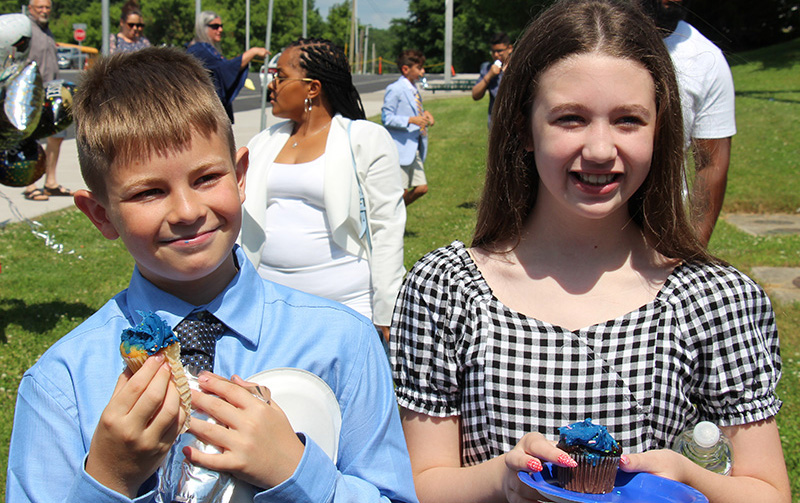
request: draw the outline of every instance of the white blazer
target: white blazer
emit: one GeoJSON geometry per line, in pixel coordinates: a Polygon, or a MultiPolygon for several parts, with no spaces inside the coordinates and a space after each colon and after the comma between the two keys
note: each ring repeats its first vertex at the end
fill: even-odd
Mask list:
{"type": "MultiPolygon", "coordinates": [[[[403,264],[403,244],[406,215],[397,149],[388,132],[380,125],[364,120],[351,121],[337,114],[332,121],[326,144],[324,173],[323,198],[325,210],[335,243],[351,254],[368,258],[371,269],[373,320],[375,325],[390,326],[395,301],[405,272],[403,264]],[[368,246],[366,235],[359,237],[361,227],[358,186],[351,160],[351,145],[367,208],[368,226],[372,242],[371,253],[368,246]],[[352,122],[351,134],[348,140],[348,125],[352,122]]],[[[248,144],[250,164],[246,180],[246,198],[243,208],[243,220],[239,241],[251,262],[258,267],[265,242],[265,223],[267,200],[267,177],[272,164],[291,134],[294,122],[287,120],[259,133],[248,144]]]]}

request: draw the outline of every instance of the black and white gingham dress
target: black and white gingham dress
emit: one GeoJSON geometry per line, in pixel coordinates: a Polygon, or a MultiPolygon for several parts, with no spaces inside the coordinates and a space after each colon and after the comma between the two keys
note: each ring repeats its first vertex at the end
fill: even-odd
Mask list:
{"type": "Polygon", "coordinates": [[[509,451],[526,432],[537,431],[556,440],[558,427],[589,417],[606,427],[628,453],[669,446],[675,435],[703,418],[721,425],[737,425],[772,417],[782,404],[773,392],[781,374],[778,335],[771,306],[765,293],[751,280],[731,267],[708,265],[681,265],[672,272],[654,301],[624,316],[573,332],[514,312],[496,299],[461,242],[456,242],[422,257],[406,278],[395,308],[391,349],[397,396],[402,407],[432,416],[461,416],[463,465],[477,464],[509,451]]]}

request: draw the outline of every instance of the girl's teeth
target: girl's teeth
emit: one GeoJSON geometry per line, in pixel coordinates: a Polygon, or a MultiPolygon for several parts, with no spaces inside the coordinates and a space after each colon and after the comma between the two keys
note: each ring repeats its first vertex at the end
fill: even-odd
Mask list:
{"type": "Polygon", "coordinates": [[[582,173],[577,175],[581,182],[592,185],[604,185],[609,183],[615,178],[615,174],[582,174],[582,173]]]}

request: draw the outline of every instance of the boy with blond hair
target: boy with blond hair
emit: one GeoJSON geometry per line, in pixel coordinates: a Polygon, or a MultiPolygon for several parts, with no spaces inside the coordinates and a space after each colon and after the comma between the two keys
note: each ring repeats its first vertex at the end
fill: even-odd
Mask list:
{"type": "Polygon", "coordinates": [[[8,466],[7,501],[154,501],[156,489],[156,472],[175,440],[185,417],[168,366],[160,357],[151,357],[135,375],[125,369],[119,351],[120,332],[139,324],[145,312],[156,312],[173,330],[186,319],[208,321],[215,346],[205,349],[215,373],[201,372],[192,403],[220,424],[193,419],[188,430],[201,440],[219,448],[219,455],[188,448],[183,451],[190,463],[232,475],[258,487],[257,501],[416,501],[410,467],[386,359],[371,322],[341,305],[262,280],[235,243],[241,223],[248,155],[246,147],[236,151],[231,126],[206,71],[195,59],[176,49],[152,48],[102,59],[85,75],[74,105],[81,170],[89,190],[77,191],[74,202],[108,240],[121,238],[136,263],[129,287],[54,345],[24,375],[19,388],[8,466]],[[259,399],[245,389],[249,384],[239,378],[277,367],[299,367],[320,376],[331,387],[342,409],[342,427],[335,464],[309,436],[293,431],[278,402],[259,399]],[[234,376],[232,382],[217,376],[234,376]]]}

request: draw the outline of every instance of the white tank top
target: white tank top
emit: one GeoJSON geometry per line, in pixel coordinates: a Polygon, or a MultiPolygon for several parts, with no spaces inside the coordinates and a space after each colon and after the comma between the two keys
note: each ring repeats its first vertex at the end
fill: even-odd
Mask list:
{"type": "Polygon", "coordinates": [[[308,163],[290,164],[273,163],[267,178],[268,195],[265,223],[266,237],[258,270],[261,277],[293,288],[343,303],[371,319],[372,314],[371,301],[372,294],[370,269],[368,261],[347,252],[334,242],[324,207],[323,194],[325,154],[308,163]]]}

